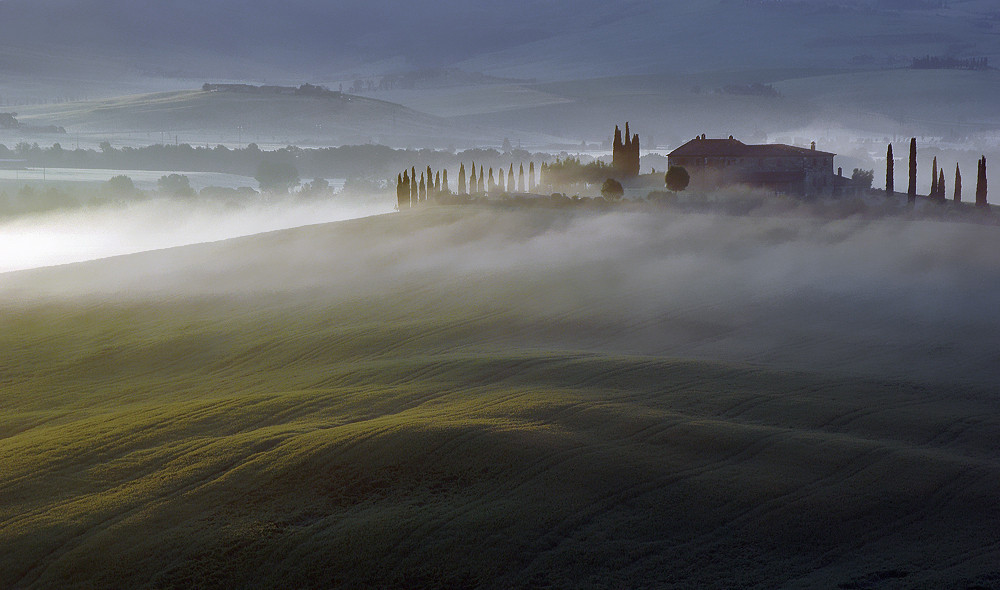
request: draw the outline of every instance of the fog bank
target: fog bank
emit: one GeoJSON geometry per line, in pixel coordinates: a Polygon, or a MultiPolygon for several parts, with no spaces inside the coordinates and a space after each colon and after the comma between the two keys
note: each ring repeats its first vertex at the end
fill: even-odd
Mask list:
{"type": "Polygon", "coordinates": [[[0,221],[0,272],[5,272],[78,262],[192,244],[215,241],[311,224],[345,220],[388,212],[393,209],[390,200],[348,201],[342,198],[321,200],[295,199],[290,197],[239,204],[227,201],[193,200],[163,198],[44,213],[0,221]]]}
{"type": "MultiPolygon", "coordinates": [[[[180,297],[236,296],[250,306],[272,305],[254,297],[286,294],[303,310],[319,310],[321,320],[352,326],[380,325],[389,318],[415,326],[394,354],[531,349],[569,350],[736,361],[766,366],[919,380],[992,382],[1000,376],[1000,311],[995,304],[1000,287],[1000,232],[996,227],[934,221],[839,219],[688,214],[657,208],[608,212],[522,208],[462,207],[438,208],[294,230],[67,267],[7,275],[0,299],[28,304],[53,297],[105,302],[176,300],[180,297]]],[[[181,223],[193,240],[222,235],[225,229],[212,227],[221,218],[192,216],[181,223]]],[[[242,230],[281,224],[259,211],[236,225],[242,230]]],[[[286,214],[298,222],[317,210],[303,206],[286,214]]],[[[142,243],[152,246],[165,238],[154,233],[142,243]]]]}

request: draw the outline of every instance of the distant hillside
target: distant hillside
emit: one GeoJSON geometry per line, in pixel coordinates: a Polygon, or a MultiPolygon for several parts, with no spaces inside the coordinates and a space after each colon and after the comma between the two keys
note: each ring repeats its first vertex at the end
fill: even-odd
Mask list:
{"type": "Polygon", "coordinates": [[[70,133],[119,135],[132,134],[173,141],[175,136],[186,142],[257,142],[342,144],[375,142],[393,145],[445,146],[457,143],[474,143],[502,138],[502,132],[471,124],[457,123],[381,100],[338,93],[252,92],[205,90],[186,90],[127,96],[100,100],[19,108],[20,119],[41,124],[62,126],[70,133]]]}

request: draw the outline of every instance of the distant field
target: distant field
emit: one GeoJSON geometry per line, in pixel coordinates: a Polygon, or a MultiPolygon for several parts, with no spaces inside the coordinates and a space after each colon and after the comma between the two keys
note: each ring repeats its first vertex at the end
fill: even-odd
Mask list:
{"type": "MultiPolygon", "coordinates": [[[[87,169],[71,168],[32,168],[15,170],[0,170],[0,181],[46,182],[50,181],[58,183],[89,182],[104,182],[117,175],[125,175],[132,179],[136,187],[141,190],[155,190],[159,179],[163,176],[173,174],[181,174],[187,176],[193,189],[200,190],[208,186],[232,188],[249,187],[255,188],[259,185],[253,177],[225,173],[174,171],[87,169]]],[[[344,179],[333,179],[335,188],[342,188],[344,179]]]]}
{"type": "Polygon", "coordinates": [[[477,133],[457,128],[440,118],[411,110],[400,105],[366,97],[349,96],[339,99],[321,97],[260,95],[229,92],[204,92],[200,90],[181,90],[57,104],[25,107],[18,110],[20,120],[34,124],[58,125],[66,128],[68,136],[51,136],[52,141],[69,142],[73,134],[102,132],[132,141],[132,133],[149,137],[153,141],[180,141],[197,143],[240,142],[314,144],[346,144],[379,141],[396,145],[423,139],[423,143],[466,138],[477,133]]]}
{"type": "Polygon", "coordinates": [[[951,588],[992,587],[1000,580],[998,358],[996,228],[948,223],[684,215],[656,210],[569,211],[465,207],[427,209],[62,267],[0,275],[0,466],[0,587],[364,587],[951,588]]]}

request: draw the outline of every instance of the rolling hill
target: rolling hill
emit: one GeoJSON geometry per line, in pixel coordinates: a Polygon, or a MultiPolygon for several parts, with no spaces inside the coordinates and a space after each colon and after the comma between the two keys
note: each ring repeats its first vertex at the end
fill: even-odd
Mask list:
{"type": "Polygon", "coordinates": [[[488,127],[466,124],[459,125],[439,117],[418,112],[400,105],[372,98],[349,95],[334,96],[307,96],[186,90],[116,97],[107,99],[25,107],[19,110],[19,119],[25,122],[45,122],[65,127],[68,133],[117,138],[136,136],[154,141],[173,140],[177,136],[188,143],[254,141],[265,143],[338,145],[375,142],[394,145],[445,146],[456,142],[475,143],[486,137],[496,137],[503,132],[488,127]]]}
{"type": "Polygon", "coordinates": [[[11,587],[513,587],[988,588],[1000,578],[996,390],[996,228],[945,223],[708,216],[621,210],[466,208],[429,209],[66,266],[5,274],[0,282],[3,406],[0,410],[0,585],[11,587]]]}

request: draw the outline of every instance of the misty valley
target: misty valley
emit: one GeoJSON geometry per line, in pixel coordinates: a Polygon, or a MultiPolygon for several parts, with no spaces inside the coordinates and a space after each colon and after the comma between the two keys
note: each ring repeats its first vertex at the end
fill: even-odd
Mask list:
{"type": "Polygon", "coordinates": [[[1000,590],[1000,208],[988,181],[1000,154],[1000,11],[984,0],[583,1],[284,3],[3,0],[0,11],[0,588],[771,589],[1000,590]]]}

